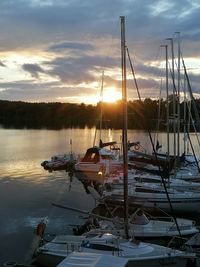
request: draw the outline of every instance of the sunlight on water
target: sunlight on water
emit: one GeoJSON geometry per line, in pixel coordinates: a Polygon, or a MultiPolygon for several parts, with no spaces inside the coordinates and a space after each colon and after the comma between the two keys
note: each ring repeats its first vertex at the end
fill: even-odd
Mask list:
{"type": "MultiPolygon", "coordinates": [[[[83,155],[88,147],[93,146],[95,135],[95,129],[86,129],[70,129],[57,131],[51,130],[14,130],[0,129],[0,193],[1,197],[0,208],[1,213],[0,228],[0,236],[4,245],[1,252],[2,256],[0,264],[6,260],[14,259],[19,260],[23,258],[29,245],[32,235],[33,229],[41,219],[47,216],[49,218],[48,231],[53,233],[58,232],[62,233],[70,230],[70,224],[82,223],[82,219],[78,214],[54,207],[51,203],[57,203],[89,211],[95,206],[95,202],[90,195],[86,194],[82,185],[75,177],[72,183],[65,171],[59,171],[50,173],[44,170],[41,164],[44,160],[48,160],[54,155],[68,153],[72,150],[76,154],[83,155]],[[20,242],[20,248],[15,246],[20,242]],[[69,144],[72,139],[72,146],[69,144]]],[[[148,151],[152,151],[151,145],[149,139],[148,134],[141,131],[128,131],[128,140],[132,141],[140,141],[141,145],[148,151]]],[[[103,142],[114,141],[120,142],[122,133],[121,130],[102,130],[101,134],[103,142]]],[[[166,134],[161,134],[158,138],[164,149],[166,146],[166,134]]],[[[198,148],[198,144],[193,134],[191,137],[195,142],[193,147],[198,148]]],[[[96,133],[96,146],[99,141],[99,132],[96,133]]],[[[200,153],[198,149],[198,157],[200,153]]],[[[183,137],[180,141],[183,142],[183,137]]]]}

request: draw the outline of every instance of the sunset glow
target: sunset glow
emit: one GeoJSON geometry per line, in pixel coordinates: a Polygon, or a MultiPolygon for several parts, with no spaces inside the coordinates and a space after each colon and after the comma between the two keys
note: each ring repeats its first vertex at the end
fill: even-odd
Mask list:
{"type": "MultiPolygon", "coordinates": [[[[76,97],[77,96],[71,97],[58,97],[57,100],[63,102],[71,102],[75,103],[80,102],[82,103],[95,105],[99,102],[101,101],[100,94],[98,93],[99,94],[91,95],[83,95],[76,97]]],[[[119,91],[114,87],[105,88],[105,89],[103,93],[103,102],[112,103],[113,103],[121,99],[121,92],[119,91]]]]}
{"type": "Polygon", "coordinates": [[[121,99],[122,98],[121,93],[122,92],[116,91],[118,90],[114,87],[109,87],[111,88],[106,89],[104,93],[103,94],[103,102],[106,102],[113,103],[121,99]]]}

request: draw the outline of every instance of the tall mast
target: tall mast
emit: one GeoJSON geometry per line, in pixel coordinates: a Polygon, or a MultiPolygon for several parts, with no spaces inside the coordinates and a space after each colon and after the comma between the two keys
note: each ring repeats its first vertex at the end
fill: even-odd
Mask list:
{"type": "MultiPolygon", "coordinates": [[[[173,95],[172,93],[173,109],[173,117],[172,115],[173,121],[173,126],[174,144],[174,164],[176,167],[176,156],[177,152],[176,147],[177,146],[176,139],[176,126],[177,122],[176,109],[176,92],[175,77],[174,60],[174,43],[173,38],[167,38],[171,43],[171,51],[172,69],[172,85],[173,91],[172,89],[173,95]]],[[[176,174],[176,168],[174,168],[174,174],[176,174]]]]}
{"type": "Polygon", "coordinates": [[[100,94],[100,139],[101,141],[102,129],[102,121],[103,117],[102,119],[103,115],[103,90],[104,76],[104,70],[102,73],[101,91],[100,94]]]}
{"type": "Polygon", "coordinates": [[[168,47],[169,46],[165,45],[166,57],[166,84],[167,100],[167,145],[168,161],[169,159],[170,150],[169,145],[169,90],[168,86],[169,88],[168,83],[168,47]]]}
{"type": "Polygon", "coordinates": [[[129,237],[128,232],[128,150],[127,143],[128,145],[127,138],[127,99],[126,78],[126,50],[125,29],[125,18],[126,17],[122,16],[120,17],[121,21],[121,59],[122,79],[122,93],[123,113],[123,129],[122,133],[123,139],[122,137],[123,149],[123,163],[124,173],[123,171],[124,177],[124,223],[124,227],[126,238],[128,238],[129,237]]]}
{"type": "Polygon", "coordinates": [[[181,57],[180,40],[180,32],[175,32],[178,36],[178,79],[177,100],[178,109],[177,111],[178,115],[177,126],[178,138],[177,140],[178,144],[177,149],[178,147],[177,155],[179,158],[180,154],[180,61],[181,57]]]}
{"type": "Polygon", "coordinates": [[[166,45],[162,45],[160,46],[165,48],[165,49],[166,71],[166,105],[167,121],[167,153],[168,163],[169,161],[169,149],[170,151],[169,146],[169,96],[168,75],[168,46],[166,45]]]}
{"type": "MultiPolygon", "coordinates": [[[[184,148],[183,152],[186,153],[186,141],[187,139],[186,130],[189,124],[189,120],[190,116],[189,115],[187,120],[186,117],[187,119],[186,114],[186,100],[187,102],[186,95],[186,82],[184,78],[184,99],[183,103],[184,107],[183,119],[184,123],[183,125],[184,133],[184,148]]],[[[190,115],[190,111],[189,109],[189,113],[190,115]]],[[[187,143],[188,145],[188,142],[187,143]]]]}

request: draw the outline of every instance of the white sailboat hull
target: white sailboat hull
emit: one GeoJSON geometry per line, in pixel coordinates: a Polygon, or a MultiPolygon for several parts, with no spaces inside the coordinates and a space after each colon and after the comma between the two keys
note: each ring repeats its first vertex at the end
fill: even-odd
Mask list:
{"type": "MultiPolygon", "coordinates": [[[[171,207],[169,201],[165,192],[159,192],[159,190],[152,193],[148,192],[151,188],[147,188],[145,193],[145,188],[139,188],[140,192],[137,192],[137,189],[133,187],[134,188],[129,188],[129,192],[128,201],[129,205],[137,206],[151,209],[156,210],[160,209],[171,213],[171,207]]],[[[173,190],[170,191],[174,193],[169,193],[169,197],[172,207],[175,212],[200,213],[200,192],[194,192],[190,191],[186,192],[181,192],[173,190]]],[[[106,192],[104,199],[106,202],[119,203],[123,203],[123,190],[114,190],[111,192],[106,192]]]]}

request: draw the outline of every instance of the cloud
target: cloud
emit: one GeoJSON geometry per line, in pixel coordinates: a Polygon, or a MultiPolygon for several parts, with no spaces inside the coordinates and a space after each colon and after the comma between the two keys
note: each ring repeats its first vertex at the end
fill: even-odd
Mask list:
{"type": "MultiPolygon", "coordinates": [[[[48,72],[49,74],[50,75],[59,77],[60,80],[65,83],[73,83],[91,82],[95,81],[100,77],[102,73],[102,69],[105,62],[105,58],[100,56],[81,56],[83,55],[76,57],[77,56],[71,57],[62,57],[56,58],[50,62],[46,63],[47,66],[51,67],[51,71],[48,72]],[[98,76],[93,75],[96,72],[98,76]]],[[[113,67],[116,60],[112,58],[110,58],[109,63],[109,67],[113,67]]]]}
{"type": "Polygon", "coordinates": [[[33,79],[28,81],[10,82],[11,83],[0,82],[0,99],[5,100],[20,101],[20,100],[24,101],[35,102],[56,102],[54,101],[66,102],[66,98],[68,100],[72,99],[72,103],[75,96],[76,101],[83,96],[88,96],[86,95],[94,94],[94,89],[87,87],[78,87],[62,86],[62,84],[58,82],[49,82],[41,84],[39,83],[35,84],[33,79]]]}
{"type": "Polygon", "coordinates": [[[51,51],[59,51],[67,49],[78,50],[92,50],[95,48],[90,44],[83,43],[67,42],[62,42],[64,43],[55,44],[50,46],[49,49],[51,51]]]}
{"type": "Polygon", "coordinates": [[[38,80],[39,76],[39,73],[45,73],[45,71],[37,64],[23,64],[22,68],[24,68],[22,69],[30,73],[32,77],[37,78],[38,80]]]}
{"type": "MultiPolygon", "coordinates": [[[[200,57],[199,43],[200,39],[200,22],[199,17],[200,5],[199,1],[177,0],[143,0],[139,1],[121,0],[75,0],[71,1],[59,0],[48,0],[44,1],[34,0],[21,0],[15,1],[1,0],[0,5],[0,21],[1,25],[0,46],[1,59],[0,64],[3,75],[1,80],[6,81],[6,69],[17,71],[21,65],[22,70],[14,81],[7,81],[8,89],[1,84],[2,91],[0,97],[11,99],[20,97],[32,100],[45,99],[44,95],[48,92],[48,99],[56,99],[56,96],[64,96],[66,92],[71,96],[75,97],[87,93],[92,93],[96,88],[87,88],[93,83],[99,81],[103,68],[105,72],[105,84],[110,87],[113,85],[120,88],[119,78],[113,75],[113,71],[119,71],[120,65],[120,15],[126,15],[126,37],[134,68],[142,93],[152,95],[156,95],[164,69],[154,63],[164,61],[164,50],[159,49],[161,44],[166,44],[166,38],[173,37],[175,41],[175,48],[177,48],[177,37],[173,32],[180,31],[181,47],[186,63],[188,58],[196,58],[200,57]],[[22,56],[26,59],[17,64],[10,62],[9,55],[22,56]],[[56,80],[56,85],[50,82],[45,83],[41,78],[43,73],[47,78],[56,80]],[[27,77],[27,82],[21,83],[25,76],[28,72],[32,78],[32,84],[27,77]],[[30,55],[35,56],[34,60],[29,60],[30,55]],[[82,83],[87,84],[85,88],[80,87],[82,83]],[[38,59],[36,55],[42,55],[42,59],[38,59]],[[25,96],[19,93],[23,91],[25,96]],[[149,92],[154,90],[155,93],[149,92]]],[[[194,91],[198,93],[199,75],[190,72],[190,76],[193,81],[194,91]]],[[[169,58],[171,54],[169,45],[169,58]]],[[[132,83],[128,81],[130,88],[132,83]]]]}

